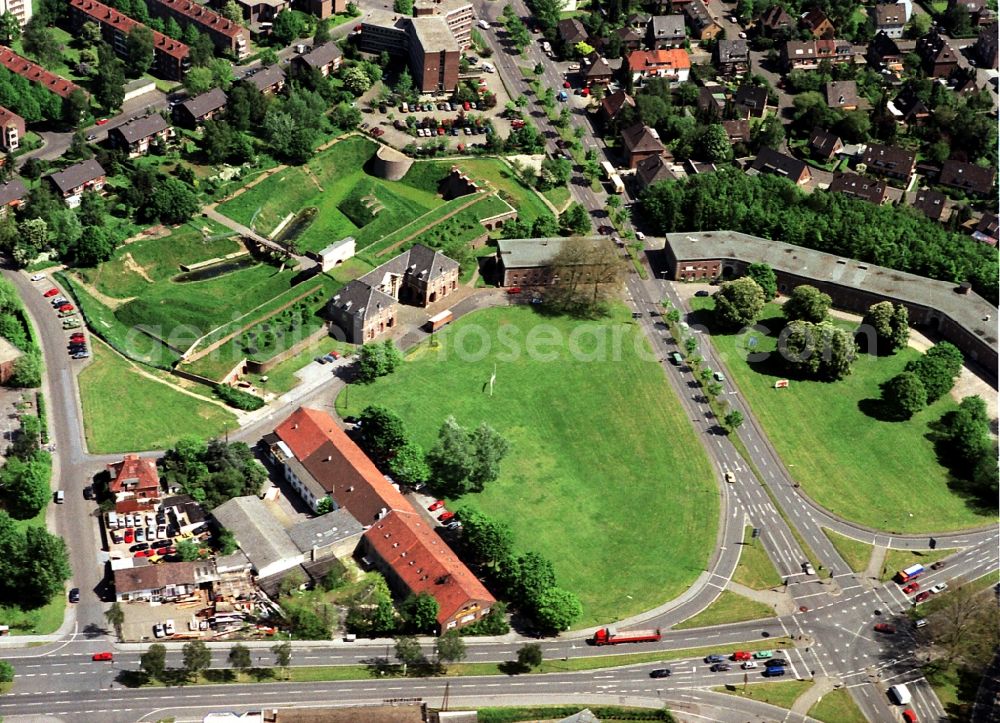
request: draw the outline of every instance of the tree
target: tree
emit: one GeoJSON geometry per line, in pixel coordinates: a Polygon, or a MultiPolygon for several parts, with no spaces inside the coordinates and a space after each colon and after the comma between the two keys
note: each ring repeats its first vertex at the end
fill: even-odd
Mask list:
{"type": "Polygon", "coordinates": [[[541,646],[536,643],[527,643],[517,650],[517,659],[518,665],[524,669],[534,668],[540,666],[543,661],[543,652],[541,646]]]}
{"type": "Polygon", "coordinates": [[[192,67],[206,67],[210,65],[215,58],[213,42],[207,33],[202,33],[197,30],[197,26],[193,23],[188,25],[184,32],[185,42],[189,47],[189,59],[192,67]]]}
{"type": "Polygon", "coordinates": [[[918,376],[911,372],[902,372],[889,380],[882,386],[882,402],[894,418],[902,420],[908,419],[921,410],[927,405],[927,394],[923,384],[918,376]]]}
{"type": "Polygon", "coordinates": [[[909,337],[908,314],[907,308],[901,304],[894,305],[888,301],[883,301],[870,306],[863,319],[862,323],[863,327],[869,327],[875,331],[877,349],[868,350],[880,354],[892,354],[907,346],[909,337]]]}
{"type": "Polygon", "coordinates": [[[126,41],[126,65],[129,72],[133,77],[138,77],[147,72],[152,65],[154,54],[154,41],[152,31],[145,26],[139,25],[132,29],[128,34],[126,41]]]}
{"type": "Polygon", "coordinates": [[[975,468],[981,458],[988,453],[991,447],[990,440],[990,421],[985,402],[979,396],[969,396],[962,399],[957,410],[946,413],[942,418],[940,424],[941,447],[956,474],[964,479],[971,479],[975,468]]]}
{"type": "Polygon", "coordinates": [[[163,223],[178,224],[190,220],[200,208],[200,202],[197,196],[187,184],[174,177],[163,177],[158,180],[156,192],[145,208],[145,217],[158,218],[163,223]]]}
{"type": "Polygon", "coordinates": [[[331,38],[330,32],[331,26],[331,18],[323,18],[317,23],[315,32],[313,38],[314,45],[318,46],[330,42],[331,38]]]}
{"type": "Polygon", "coordinates": [[[327,495],[318,501],[316,508],[317,514],[321,515],[326,514],[332,511],[334,507],[333,499],[327,495]]]}
{"type": "Polygon", "coordinates": [[[391,374],[402,362],[402,355],[391,339],[384,342],[371,342],[363,345],[358,354],[356,369],[359,382],[370,383],[379,377],[391,374]]]}
{"type": "Polygon", "coordinates": [[[166,649],[164,645],[160,643],[153,643],[142,655],[140,659],[140,668],[152,679],[162,679],[166,670],[166,649]]]}
{"type": "Polygon", "coordinates": [[[115,602],[111,606],[104,614],[105,618],[109,624],[113,626],[118,637],[121,638],[122,636],[121,626],[123,625],[125,618],[124,612],[119,602],[115,602]]]}
{"type": "Polygon", "coordinates": [[[919,38],[925,36],[931,28],[932,23],[932,19],[930,15],[923,13],[912,13],[911,20],[906,32],[910,38],[919,38]]]}
{"type": "Polygon", "coordinates": [[[252,667],[252,663],[251,654],[249,648],[243,644],[237,643],[231,649],[228,656],[228,660],[231,667],[235,669],[239,673],[244,672],[252,667]]]}
{"type": "Polygon", "coordinates": [[[176,543],[177,554],[183,562],[192,562],[200,559],[199,545],[190,539],[183,539],[176,543]]]}
{"type": "Polygon", "coordinates": [[[577,202],[573,202],[559,217],[560,230],[567,235],[582,235],[591,232],[591,222],[587,209],[577,202]]]}
{"type": "Polygon", "coordinates": [[[330,115],[331,123],[339,129],[346,131],[355,129],[362,121],[362,115],[359,109],[347,103],[342,102],[336,105],[330,115]]]}
{"type": "Polygon", "coordinates": [[[961,372],[964,362],[964,358],[960,350],[949,342],[939,342],[930,349],[918,359],[910,362],[906,365],[905,370],[915,373],[920,379],[926,391],[928,404],[932,404],[952,389],[957,378],[961,372]]]}
{"type": "Polygon", "coordinates": [[[437,626],[437,618],[439,611],[439,603],[433,596],[427,593],[421,593],[417,595],[410,595],[404,602],[402,606],[402,615],[412,630],[423,633],[433,633],[437,626]]]}
{"type": "Polygon", "coordinates": [[[390,458],[395,451],[403,447],[408,441],[405,426],[401,418],[395,413],[385,407],[370,405],[360,413],[359,418],[364,434],[364,442],[366,451],[378,460],[384,460],[390,458]]]}
{"type": "Polygon", "coordinates": [[[835,327],[828,322],[817,324],[800,320],[796,320],[789,323],[778,338],[778,350],[785,367],[795,373],[833,381],[840,379],[849,374],[857,352],[856,344],[851,332],[835,327]]]}
{"type": "Polygon", "coordinates": [[[501,563],[505,562],[512,556],[513,542],[513,534],[508,524],[489,517],[474,507],[464,507],[459,510],[459,517],[463,524],[463,539],[473,558],[494,569],[501,563]]]}
{"type": "Polygon", "coordinates": [[[716,318],[723,324],[730,327],[739,327],[752,325],[756,322],[764,307],[765,299],[764,292],[754,279],[749,276],[723,283],[718,291],[714,294],[716,318]]]}
{"type": "Polygon", "coordinates": [[[555,572],[551,561],[536,552],[529,551],[506,563],[500,572],[500,576],[512,599],[518,603],[530,608],[536,607],[538,602],[538,596],[544,591],[555,586],[556,582],[555,572]]]}
{"type": "Polygon", "coordinates": [[[815,286],[803,285],[795,287],[783,307],[783,314],[788,321],[802,320],[817,324],[825,319],[832,301],[831,296],[819,291],[815,286]]]}
{"type": "Polygon", "coordinates": [[[40,16],[33,16],[25,25],[22,31],[22,46],[26,53],[36,59],[43,65],[53,65],[59,63],[61,59],[61,46],[52,29],[46,26],[40,16]]]}
{"type": "Polygon", "coordinates": [[[698,141],[699,154],[702,158],[711,163],[722,163],[732,160],[733,156],[732,145],[726,132],[721,124],[711,124],[701,134],[698,141]]]}
{"type": "Polygon", "coordinates": [[[193,67],[187,73],[184,78],[184,85],[191,95],[198,95],[208,91],[212,88],[212,73],[210,69],[206,67],[193,67]]]}
{"type": "Polygon", "coordinates": [[[4,45],[9,46],[18,39],[20,38],[21,32],[20,24],[17,18],[9,11],[5,11],[0,17],[0,42],[4,45]]]}
{"type": "Polygon", "coordinates": [[[764,263],[753,263],[747,269],[747,275],[755,281],[764,293],[765,301],[773,300],[777,295],[777,279],[775,273],[771,267],[764,263]]]}
{"type": "Polygon", "coordinates": [[[105,226],[86,226],[82,231],[79,239],[68,251],[67,257],[75,267],[94,267],[110,258],[115,248],[110,234],[105,226]]]}
{"type": "Polygon", "coordinates": [[[182,650],[184,669],[189,679],[197,676],[200,672],[209,668],[211,664],[211,650],[202,642],[197,640],[184,644],[182,650]]]}
{"type": "Polygon", "coordinates": [[[472,432],[470,440],[473,461],[473,465],[469,473],[469,490],[473,492],[481,492],[487,483],[494,481],[499,477],[500,469],[500,463],[509,450],[510,446],[508,442],[491,427],[484,422],[472,432]]]}
{"type": "Polygon", "coordinates": [[[413,0],[394,0],[393,8],[396,13],[407,16],[411,16],[413,13],[413,7],[414,5],[413,0]]]}
{"type": "Polygon", "coordinates": [[[738,410],[732,410],[726,414],[724,418],[724,422],[727,428],[734,430],[738,429],[742,424],[744,420],[742,413],[738,410]]]}
{"type": "Polygon", "coordinates": [[[533,614],[536,621],[542,629],[548,632],[559,632],[567,629],[582,615],[583,609],[578,597],[572,592],[556,587],[551,587],[539,594],[533,614]]]}
{"type": "Polygon", "coordinates": [[[419,642],[416,637],[407,635],[397,636],[395,640],[395,656],[403,663],[405,672],[405,666],[410,665],[416,665],[422,663],[425,659],[419,642]]]}
{"type": "Polygon", "coordinates": [[[64,101],[63,116],[67,123],[74,126],[78,125],[89,109],[89,102],[83,91],[79,89],[74,89],[64,101]]]}
{"type": "Polygon", "coordinates": [[[105,42],[98,47],[98,63],[97,72],[92,83],[92,88],[96,99],[107,110],[117,109],[122,105],[125,93],[124,88],[125,81],[124,64],[116,57],[111,49],[105,42]]]}
{"type": "Polygon", "coordinates": [[[457,630],[450,630],[436,639],[435,644],[435,653],[438,663],[445,665],[452,662],[459,662],[466,657],[466,647],[464,641],[457,630]]]}
{"type": "Polygon", "coordinates": [[[15,675],[15,669],[8,661],[0,661],[0,683],[9,683],[13,682],[15,675]]]}
{"type": "Polygon", "coordinates": [[[47,457],[40,457],[37,452],[27,459],[11,457],[0,471],[0,482],[4,488],[10,514],[16,519],[29,519],[33,517],[49,503],[51,492],[50,487],[51,465],[47,457]]]}
{"type": "Polygon", "coordinates": [[[389,470],[394,479],[401,484],[415,486],[426,482],[430,477],[430,469],[426,462],[424,449],[415,442],[408,441],[395,451],[388,463],[389,470]]]}
{"type": "Polygon", "coordinates": [[[361,96],[370,89],[372,82],[362,66],[357,65],[347,69],[342,75],[341,79],[346,89],[356,96],[361,96]]]}
{"type": "Polygon", "coordinates": [[[292,651],[292,647],[289,641],[278,643],[271,647],[271,651],[275,657],[275,666],[281,668],[286,671],[290,666],[292,651]]]}
{"type": "Polygon", "coordinates": [[[174,17],[169,17],[164,24],[164,34],[176,40],[184,41],[184,31],[174,17]]]}
{"type": "Polygon", "coordinates": [[[465,491],[464,484],[475,464],[473,453],[466,430],[459,425],[453,417],[449,416],[444,422],[439,430],[438,440],[434,447],[428,451],[426,461],[441,492],[455,496],[459,496],[465,491]]]}
{"type": "Polygon", "coordinates": [[[238,3],[233,0],[227,0],[222,6],[220,10],[220,14],[232,22],[240,25],[244,24],[244,20],[242,11],[238,3]]]}

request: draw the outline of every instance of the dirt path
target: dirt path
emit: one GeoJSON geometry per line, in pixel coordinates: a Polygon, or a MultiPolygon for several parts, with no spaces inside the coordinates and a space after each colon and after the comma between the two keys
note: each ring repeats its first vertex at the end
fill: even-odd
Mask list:
{"type": "Polygon", "coordinates": [[[117,298],[109,296],[101,292],[91,285],[82,280],[78,274],[67,272],[66,273],[72,277],[73,281],[86,291],[92,296],[113,311],[119,307],[133,300],[138,297],[117,298]]]}
{"type": "Polygon", "coordinates": [[[319,192],[325,192],[322,186],[311,170],[307,165],[303,165],[302,169],[304,173],[315,185],[319,192]]]}
{"type": "Polygon", "coordinates": [[[144,268],[137,263],[129,251],[122,257],[126,267],[127,268],[137,274],[150,284],[154,284],[154,281],[148,274],[144,268]]]}

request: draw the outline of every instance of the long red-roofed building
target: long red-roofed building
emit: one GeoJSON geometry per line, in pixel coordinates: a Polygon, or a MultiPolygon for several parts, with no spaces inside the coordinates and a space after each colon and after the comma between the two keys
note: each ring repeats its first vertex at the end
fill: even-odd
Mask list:
{"type": "Polygon", "coordinates": [[[439,603],[438,621],[442,632],[471,623],[489,612],[495,600],[434,530],[431,522],[423,518],[329,415],[321,410],[300,407],[264,439],[273,461],[282,468],[286,479],[315,511],[324,497],[331,497],[336,507],[343,507],[368,530],[363,537],[361,553],[385,574],[390,585],[401,594],[430,593],[439,603]]]}
{"type": "MultiPolygon", "coordinates": [[[[95,0],[70,0],[70,20],[75,31],[79,31],[85,22],[91,21],[98,24],[105,40],[121,58],[127,57],[127,39],[130,32],[137,28],[146,26],[114,9],[95,0]]],[[[189,65],[189,47],[183,43],[172,39],[152,29],[154,52],[153,65],[149,72],[159,77],[170,80],[182,80],[189,65]]]]}
{"type": "Polygon", "coordinates": [[[147,3],[150,15],[164,19],[172,18],[183,28],[193,24],[198,31],[208,35],[216,47],[223,51],[232,53],[237,59],[242,59],[249,54],[246,29],[205,6],[189,0],[151,0],[147,3]]]}
{"type": "Polygon", "coordinates": [[[76,90],[86,93],[82,88],[68,80],[45,69],[41,66],[18,54],[4,46],[0,46],[0,63],[10,71],[44,87],[62,98],[67,98],[76,90]]]}

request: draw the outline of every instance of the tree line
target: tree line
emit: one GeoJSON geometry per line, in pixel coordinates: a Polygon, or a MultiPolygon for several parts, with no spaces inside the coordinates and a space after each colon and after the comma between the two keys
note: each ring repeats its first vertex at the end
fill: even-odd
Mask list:
{"type": "Polygon", "coordinates": [[[161,462],[163,482],[168,488],[175,485],[180,487],[196,501],[212,509],[234,497],[259,494],[267,476],[266,471],[256,459],[248,446],[242,442],[229,443],[216,439],[207,442],[191,437],[184,437],[173,447],[165,452],[161,462]]]}
{"type": "MultiPolygon", "coordinates": [[[[23,354],[13,364],[13,373],[7,383],[10,386],[25,388],[40,387],[43,364],[40,350],[30,334],[26,313],[15,286],[8,279],[0,279],[0,336],[7,340],[23,354]]],[[[2,236],[2,221],[0,221],[0,236],[2,236]]]]}

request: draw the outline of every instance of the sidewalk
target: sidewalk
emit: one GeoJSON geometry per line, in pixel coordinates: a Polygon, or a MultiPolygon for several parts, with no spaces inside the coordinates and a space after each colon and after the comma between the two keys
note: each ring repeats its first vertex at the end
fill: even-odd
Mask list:
{"type": "Polygon", "coordinates": [[[773,609],[778,616],[794,614],[798,608],[792,596],[786,592],[779,592],[773,589],[761,590],[756,590],[735,582],[730,581],[726,587],[729,590],[742,596],[767,605],[773,609]]]}
{"type": "Polygon", "coordinates": [[[814,678],[814,684],[801,695],[796,700],[792,706],[791,711],[805,716],[812,707],[825,695],[836,689],[841,685],[839,681],[826,676],[819,676],[814,678]]]}

